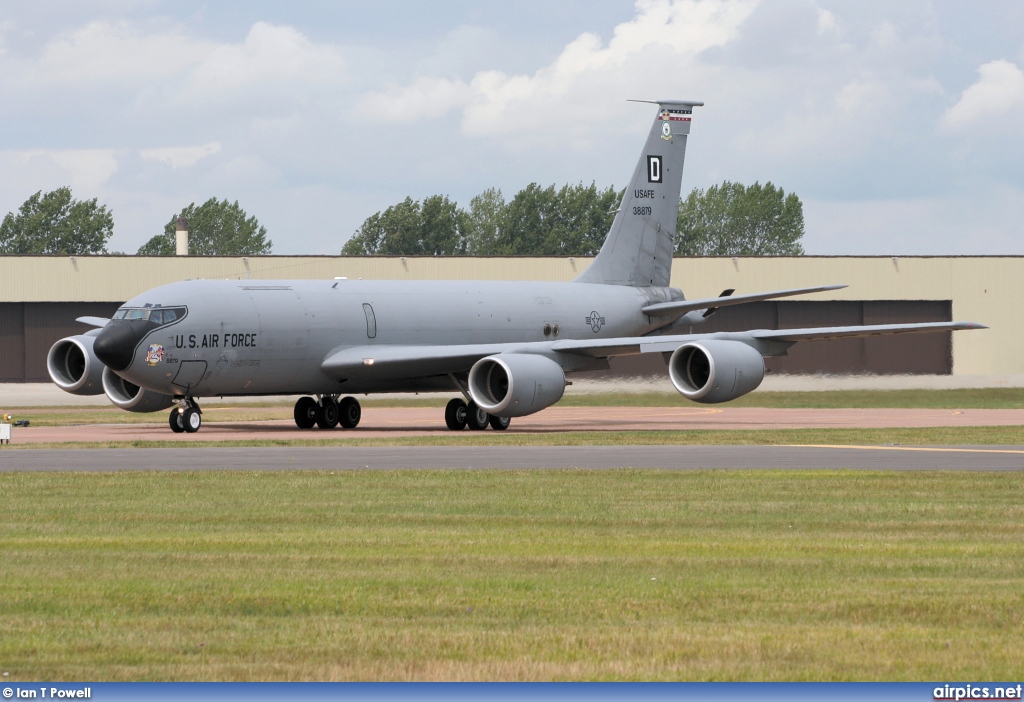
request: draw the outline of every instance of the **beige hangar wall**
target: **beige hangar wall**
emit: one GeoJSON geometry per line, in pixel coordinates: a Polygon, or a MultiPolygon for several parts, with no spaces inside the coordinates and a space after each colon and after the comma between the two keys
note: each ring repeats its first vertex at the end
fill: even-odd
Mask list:
{"type": "MultiPolygon", "coordinates": [[[[1024,297],[1024,257],[802,257],[782,258],[681,258],[674,261],[672,282],[691,298],[718,295],[725,287],[744,292],[837,283],[851,286],[843,290],[805,297],[816,300],[953,300],[953,318],[987,324],[991,329],[953,334],[954,375],[1004,375],[1024,373],[1024,322],[1018,309],[1024,297]]],[[[375,258],[314,256],[228,257],[0,256],[0,302],[121,301],[155,286],[184,279],[365,278],[407,280],[426,279],[570,280],[589,265],[590,258],[375,258]]]]}

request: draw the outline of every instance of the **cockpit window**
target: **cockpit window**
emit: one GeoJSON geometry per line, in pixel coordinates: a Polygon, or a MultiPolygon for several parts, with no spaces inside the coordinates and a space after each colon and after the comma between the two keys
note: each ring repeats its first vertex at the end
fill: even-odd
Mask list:
{"type": "Polygon", "coordinates": [[[157,324],[166,324],[182,318],[185,313],[185,308],[162,308],[147,307],[143,308],[119,308],[112,317],[116,320],[122,319],[129,320],[146,320],[154,322],[157,324]]]}

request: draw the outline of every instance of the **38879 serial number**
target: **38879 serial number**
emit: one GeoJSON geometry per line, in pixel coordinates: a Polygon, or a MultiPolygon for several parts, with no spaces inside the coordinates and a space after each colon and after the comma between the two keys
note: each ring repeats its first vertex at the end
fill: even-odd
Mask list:
{"type": "Polygon", "coordinates": [[[644,216],[650,216],[652,213],[652,207],[648,206],[633,206],[632,211],[633,215],[644,216]]]}

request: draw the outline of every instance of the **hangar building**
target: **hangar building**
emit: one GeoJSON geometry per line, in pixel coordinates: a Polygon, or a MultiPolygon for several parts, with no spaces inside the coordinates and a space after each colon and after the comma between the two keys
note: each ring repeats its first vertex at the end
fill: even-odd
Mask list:
{"type": "MultiPolygon", "coordinates": [[[[682,289],[688,298],[712,297],[731,287],[740,293],[839,283],[850,285],[844,290],[722,309],[694,331],[709,331],[953,320],[974,321],[990,326],[989,330],[840,340],[797,344],[787,356],[767,361],[773,373],[835,373],[990,375],[1024,374],[1024,320],[1017,310],[1024,297],[1024,257],[800,257],[678,258],[673,263],[672,285],[682,289]]],[[[120,303],[152,287],[184,279],[359,278],[371,279],[570,280],[589,265],[591,258],[535,258],[275,256],[256,257],[0,256],[0,382],[41,382],[49,380],[45,367],[46,353],[56,340],[88,329],[74,319],[82,315],[110,316],[120,303]]],[[[618,375],[659,374],[665,371],[658,357],[614,359],[610,373],[618,375]]]]}

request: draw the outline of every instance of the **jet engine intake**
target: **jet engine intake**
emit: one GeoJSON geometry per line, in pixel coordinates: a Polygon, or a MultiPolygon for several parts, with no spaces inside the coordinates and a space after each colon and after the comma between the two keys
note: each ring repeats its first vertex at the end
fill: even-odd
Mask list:
{"type": "Polygon", "coordinates": [[[104,367],[93,351],[94,336],[78,335],[61,339],[52,346],[47,355],[47,370],[54,383],[64,391],[77,395],[98,395],[103,393],[102,378],[104,367]]]}
{"type": "Polygon", "coordinates": [[[565,375],[560,365],[547,357],[533,354],[501,354],[483,358],[476,362],[470,370],[468,383],[470,396],[477,405],[489,414],[502,417],[515,417],[529,415],[556,403],[563,396],[565,385],[565,375]]]}
{"type": "Polygon", "coordinates": [[[107,396],[115,405],[124,410],[134,412],[153,412],[171,407],[174,399],[172,396],[154,392],[140,387],[120,377],[109,368],[104,368],[102,375],[102,383],[103,389],[107,396]]]}
{"type": "Polygon", "coordinates": [[[707,340],[685,343],[674,351],[669,360],[669,374],[674,387],[684,396],[693,401],[710,404],[729,401],[748,393],[757,388],[763,380],[765,372],[764,359],[757,350],[739,341],[723,340],[707,340]]]}

